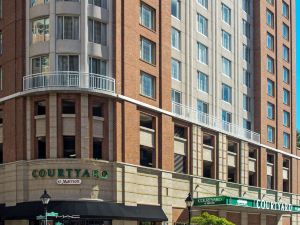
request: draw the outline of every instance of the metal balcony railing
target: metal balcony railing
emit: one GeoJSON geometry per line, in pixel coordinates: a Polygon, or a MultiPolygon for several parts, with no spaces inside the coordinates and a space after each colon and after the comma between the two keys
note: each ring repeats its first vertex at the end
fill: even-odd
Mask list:
{"type": "Polygon", "coordinates": [[[82,88],[89,89],[97,91],[97,90],[115,93],[115,79],[107,76],[89,73],[78,72],[68,71],[58,71],[54,72],[50,72],[37,74],[28,75],[23,78],[23,90],[26,91],[35,89],[52,88],[64,88],[62,87],[70,88],[74,87],[75,88],[82,88]]]}
{"type": "Polygon", "coordinates": [[[260,143],[260,134],[254,132],[235,125],[209,115],[205,113],[200,112],[196,110],[174,102],[172,102],[172,112],[177,116],[204,126],[223,132],[230,135],[251,141],[251,142],[260,143]]]}

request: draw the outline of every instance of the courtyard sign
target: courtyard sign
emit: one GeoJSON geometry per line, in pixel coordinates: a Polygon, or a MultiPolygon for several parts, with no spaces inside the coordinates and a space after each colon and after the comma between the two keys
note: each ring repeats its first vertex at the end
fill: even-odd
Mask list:
{"type": "Polygon", "coordinates": [[[221,205],[241,207],[245,207],[260,210],[267,210],[284,212],[293,213],[300,213],[300,206],[279,202],[275,202],[263,200],[247,199],[235,197],[221,196],[218,196],[214,197],[198,198],[194,199],[194,206],[214,206],[221,205]]]}

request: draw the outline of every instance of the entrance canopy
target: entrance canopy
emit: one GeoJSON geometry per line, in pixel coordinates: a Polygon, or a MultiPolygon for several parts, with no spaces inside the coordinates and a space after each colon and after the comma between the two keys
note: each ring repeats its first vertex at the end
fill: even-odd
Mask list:
{"type": "Polygon", "coordinates": [[[235,197],[223,196],[213,196],[215,197],[210,197],[198,198],[194,199],[194,206],[207,207],[218,209],[230,210],[239,211],[244,211],[256,213],[262,213],[283,214],[300,214],[300,206],[279,202],[273,202],[265,200],[255,199],[248,199],[235,197]]]}
{"type": "MultiPolygon", "coordinates": [[[[133,206],[127,206],[123,204],[109,202],[89,201],[50,201],[48,208],[48,212],[56,212],[60,215],[70,216],[77,215],[81,218],[96,218],[110,220],[126,220],[149,221],[154,221],[159,222],[168,220],[165,214],[160,206],[141,205],[133,206]]],[[[27,202],[19,203],[15,206],[9,207],[5,207],[4,205],[0,205],[0,218],[7,219],[34,219],[40,215],[44,215],[44,209],[42,204],[39,200],[39,202],[27,202]]]]}

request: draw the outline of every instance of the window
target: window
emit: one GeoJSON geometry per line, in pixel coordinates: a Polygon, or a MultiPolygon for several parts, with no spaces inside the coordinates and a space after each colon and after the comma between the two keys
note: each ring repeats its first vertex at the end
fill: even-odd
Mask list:
{"type": "Polygon", "coordinates": [[[174,171],[177,173],[186,173],[186,157],[185,155],[177,154],[175,152],[174,157],[174,171]]]}
{"type": "Polygon", "coordinates": [[[283,22],[282,29],[282,35],[284,39],[289,40],[289,27],[284,23],[283,22]]]}
{"type": "Polygon", "coordinates": [[[58,55],[58,71],[79,71],[79,56],[77,55],[58,55]]]}
{"type": "Polygon", "coordinates": [[[274,14],[269,10],[267,10],[266,15],[267,19],[266,17],[267,23],[267,25],[272,28],[274,28],[274,14]]]}
{"type": "Polygon", "coordinates": [[[3,143],[0,143],[0,164],[3,164],[4,162],[4,158],[3,147],[3,143]]]}
{"type": "Polygon", "coordinates": [[[3,35],[1,31],[0,33],[0,55],[4,54],[3,53],[3,35]]]}
{"type": "MultiPolygon", "coordinates": [[[[46,4],[50,1],[48,0],[30,0],[30,7],[33,7],[37,5],[46,4]]],[[[1,0],[1,4],[2,2],[2,0],[1,0]]]]}
{"type": "Polygon", "coordinates": [[[31,73],[34,74],[44,73],[49,72],[49,57],[47,56],[40,56],[31,59],[31,73]]]}
{"type": "Polygon", "coordinates": [[[237,183],[237,171],[236,167],[234,167],[228,166],[228,182],[237,183]]]}
{"type": "Polygon", "coordinates": [[[250,48],[248,47],[244,44],[243,45],[243,59],[248,63],[250,63],[251,53],[250,52],[250,48]]]}
{"type": "Polygon", "coordinates": [[[153,117],[149,115],[141,113],[140,116],[140,126],[146,128],[154,130],[153,121],[153,117]]]}
{"type": "Polygon", "coordinates": [[[251,130],[251,121],[249,121],[245,119],[243,119],[243,128],[247,130],[251,130]]]}
{"type": "Polygon", "coordinates": [[[198,32],[199,32],[204,35],[207,36],[208,36],[208,21],[205,17],[200,14],[197,15],[198,19],[198,32]]]}
{"type": "Polygon", "coordinates": [[[102,142],[100,138],[93,138],[93,159],[98,159],[96,160],[102,159],[102,142]]]}
{"type": "Polygon", "coordinates": [[[173,58],[171,60],[171,72],[172,78],[176,80],[181,81],[181,62],[173,58]]]}
{"type": "Polygon", "coordinates": [[[290,146],[290,135],[289,134],[284,132],[283,135],[283,147],[285,148],[289,148],[290,146]]]}
{"type": "Polygon", "coordinates": [[[275,178],[274,174],[275,170],[274,168],[275,164],[274,166],[275,160],[275,156],[271,154],[267,154],[267,188],[270,189],[274,189],[274,176],[275,178]]]}
{"type": "Polygon", "coordinates": [[[274,39],[273,35],[272,35],[269,33],[267,33],[267,48],[273,51],[274,49],[274,39]]]}
{"type": "Polygon", "coordinates": [[[287,46],[283,45],[283,59],[287,62],[289,62],[289,48],[287,46]]]}
{"type": "Polygon", "coordinates": [[[198,42],[198,61],[199,61],[204,64],[208,65],[208,48],[204,45],[203,44],[198,42]]]}
{"type": "Polygon", "coordinates": [[[290,169],[290,166],[289,159],[284,158],[283,161],[283,192],[287,192],[291,191],[289,189],[290,184],[289,186],[290,169]]]}
{"type": "Polygon", "coordinates": [[[180,92],[176,90],[172,89],[172,101],[176,103],[181,104],[182,100],[181,102],[181,92],[180,92]]]}
{"type": "Polygon", "coordinates": [[[222,4],[222,18],[224,22],[230,25],[231,23],[231,9],[227,6],[224,4],[222,4]]]}
{"type": "Polygon", "coordinates": [[[175,125],[174,126],[174,143],[177,143],[179,137],[180,142],[185,142],[185,144],[182,146],[181,146],[175,144],[174,153],[174,171],[178,173],[184,173],[188,172],[185,170],[187,169],[186,165],[186,140],[187,140],[185,136],[186,132],[186,128],[181,126],[175,125]]]}
{"type": "Polygon", "coordinates": [[[63,157],[66,158],[76,158],[75,147],[75,136],[63,136],[63,157]]]}
{"type": "Polygon", "coordinates": [[[243,0],[242,9],[248,14],[250,14],[250,0],[243,0]]]}
{"type": "Polygon", "coordinates": [[[92,113],[93,117],[103,117],[102,108],[103,107],[99,104],[94,104],[92,107],[92,113]]]}
{"type": "Polygon", "coordinates": [[[155,48],[155,44],[149,40],[142,37],[141,40],[140,45],[140,58],[145,61],[152,64],[155,64],[155,55],[156,53],[155,48]]]}
{"type": "Polygon", "coordinates": [[[88,18],[88,38],[89,42],[105,45],[107,44],[107,25],[99,21],[88,18]]]}
{"type": "Polygon", "coordinates": [[[223,74],[229,77],[231,77],[232,69],[232,65],[230,60],[224,57],[222,57],[222,70],[223,74]]]}
{"type": "Polygon", "coordinates": [[[290,98],[290,94],[288,90],[284,89],[283,90],[283,102],[285,105],[289,105],[290,101],[289,102],[290,98]]]}
{"type": "Polygon", "coordinates": [[[73,16],[58,16],[57,31],[57,39],[66,39],[79,40],[79,17],[73,16]]]}
{"type": "Polygon", "coordinates": [[[154,157],[154,151],[153,149],[142,146],[140,146],[140,164],[141,166],[150,167],[154,167],[153,159],[154,157]]]}
{"type": "Polygon", "coordinates": [[[283,125],[287,127],[290,127],[290,113],[286,111],[283,111],[283,125]]]}
{"type": "Polygon", "coordinates": [[[243,35],[245,35],[249,40],[251,35],[250,33],[251,31],[250,32],[251,27],[250,29],[250,23],[249,23],[243,19],[243,35]]]}
{"type": "Polygon", "coordinates": [[[225,84],[222,84],[222,100],[226,102],[231,103],[232,99],[232,92],[231,87],[225,84]]]}
{"type": "Polygon", "coordinates": [[[275,138],[274,135],[275,132],[273,127],[269,126],[267,126],[267,141],[273,143],[274,143],[275,138]]]}
{"type": "Polygon", "coordinates": [[[140,93],[145,96],[153,98],[155,98],[155,78],[152,76],[146,73],[142,72],[141,74],[140,83],[140,93]]]}
{"type": "Polygon", "coordinates": [[[4,80],[3,73],[3,69],[0,65],[0,89],[2,92],[3,88],[3,78],[4,80]]]}
{"type": "Polygon", "coordinates": [[[268,79],[267,82],[267,92],[268,96],[274,97],[274,92],[275,94],[274,87],[274,82],[268,79]]]}
{"type": "Polygon", "coordinates": [[[46,159],[46,138],[44,137],[38,137],[36,138],[37,140],[37,158],[40,159],[46,159]]]}
{"type": "Polygon", "coordinates": [[[251,101],[250,97],[244,94],[243,97],[243,109],[246,111],[250,112],[250,105],[251,101]]]}
{"type": "Polygon", "coordinates": [[[232,121],[232,117],[231,113],[228,112],[224,110],[222,110],[222,121],[229,123],[233,122],[232,121]]]}
{"type": "Polygon", "coordinates": [[[267,105],[267,118],[273,120],[275,119],[275,110],[274,105],[268,102],[267,105]]]}
{"type": "Polygon", "coordinates": [[[155,30],[155,10],[151,7],[150,6],[145,4],[146,3],[141,3],[140,12],[140,23],[144,26],[152,30],[155,30]]]}
{"type": "Polygon", "coordinates": [[[208,76],[205,74],[201,72],[198,72],[198,89],[204,92],[208,93],[208,76]]]}
{"type": "Polygon", "coordinates": [[[46,101],[37,101],[39,102],[35,102],[35,116],[46,115],[46,101]]]}
{"type": "Polygon", "coordinates": [[[42,42],[49,41],[49,18],[43,18],[41,19],[37,19],[32,21],[32,43],[42,42]]]}
{"type": "Polygon", "coordinates": [[[267,70],[268,72],[273,74],[274,72],[274,59],[269,56],[267,56],[267,70]]]}
{"type": "Polygon", "coordinates": [[[176,18],[180,19],[180,0],[171,0],[171,12],[172,16],[176,17],[176,18]]]}
{"type": "Polygon", "coordinates": [[[227,32],[223,30],[222,31],[222,44],[223,48],[227,49],[227,50],[231,51],[231,35],[227,32]]]}
{"type": "Polygon", "coordinates": [[[107,9],[107,0],[88,0],[88,4],[94,5],[99,7],[107,9]]]}
{"type": "Polygon", "coordinates": [[[91,74],[95,74],[100,75],[107,76],[107,62],[104,60],[96,58],[89,57],[89,73],[91,74]]]}
{"type": "Polygon", "coordinates": [[[197,0],[198,3],[206,9],[208,9],[208,0],[197,0]]]}
{"type": "Polygon", "coordinates": [[[246,87],[250,88],[251,86],[251,76],[250,72],[246,71],[248,70],[243,69],[243,83],[246,87]]]}
{"type": "Polygon", "coordinates": [[[63,100],[62,103],[62,114],[75,114],[76,112],[75,106],[75,102],[71,100],[63,100]]]}
{"type": "Polygon", "coordinates": [[[181,46],[180,41],[181,43],[181,38],[180,31],[172,27],[171,37],[171,41],[172,47],[178,50],[180,50],[181,46]]]}
{"type": "Polygon", "coordinates": [[[274,5],[274,0],[267,0],[267,1],[270,5],[274,5]]]}
{"type": "Polygon", "coordinates": [[[289,84],[289,69],[288,69],[285,67],[283,67],[283,81],[288,84],[289,84]]]}
{"type": "Polygon", "coordinates": [[[208,104],[200,100],[197,100],[197,110],[198,112],[208,114],[208,104]]]}
{"type": "Polygon", "coordinates": [[[283,1],[282,4],[283,2],[282,9],[282,15],[288,19],[289,19],[289,8],[288,4],[283,1]]]}

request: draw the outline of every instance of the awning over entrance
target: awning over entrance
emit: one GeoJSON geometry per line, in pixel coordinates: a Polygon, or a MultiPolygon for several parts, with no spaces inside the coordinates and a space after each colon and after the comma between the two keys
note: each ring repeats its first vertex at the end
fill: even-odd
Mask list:
{"type": "Polygon", "coordinates": [[[283,214],[300,214],[300,206],[279,202],[273,202],[265,200],[255,199],[248,199],[235,197],[223,196],[215,196],[213,197],[198,198],[194,199],[194,206],[207,207],[213,207],[217,209],[232,210],[246,211],[256,213],[262,213],[283,214]]]}
{"type": "MultiPolygon", "coordinates": [[[[48,212],[57,212],[61,215],[80,215],[81,218],[98,218],[110,220],[112,219],[117,220],[126,220],[149,221],[166,221],[168,220],[165,214],[160,206],[139,205],[135,206],[127,206],[123,204],[114,203],[110,202],[88,201],[50,201],[48,208],[48,212]]],[[[39,215],[44,215],[43,206],[41,202],[25,202],[23,203],[19,203],[15,206],[9,207],[5,207],[4,205],[0,205],[0,218],[7,219],[35,219],[39,215]]]]}

